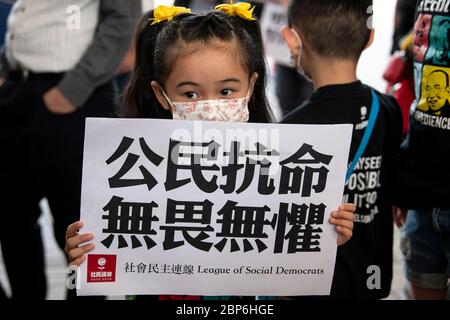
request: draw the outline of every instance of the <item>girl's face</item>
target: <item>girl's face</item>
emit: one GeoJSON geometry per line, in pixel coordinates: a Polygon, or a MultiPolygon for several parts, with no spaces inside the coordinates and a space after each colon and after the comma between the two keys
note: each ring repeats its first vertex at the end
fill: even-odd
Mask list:
{"type": "MultiPolygon", "coordinates": [[[[242,59],[239,54],[239,50],[238,46],[232,43],[217,41],[213,41],[206,44],[202,43],[195,43],[186,45],[182,51],[178,53],[178,57],[172,67],[172,69],[165,83],[165,91],[169,99],[173,102],[185,102],[224,99],[236,99],[251,96],[256,81],[258,77],[256,73],[250,76],[243,66],[242,59]]],[[[161,85],[153,80],[152,87],[160,103],[166,110],[170,110],[169,104],[162,91],[161,85]]]]}

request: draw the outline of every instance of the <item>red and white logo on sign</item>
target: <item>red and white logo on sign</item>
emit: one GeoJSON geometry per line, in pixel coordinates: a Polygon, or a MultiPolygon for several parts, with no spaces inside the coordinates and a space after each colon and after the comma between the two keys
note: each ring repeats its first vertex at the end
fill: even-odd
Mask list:
{"type": "Polygon", "coordinates": [[[88,255],[87,278],[87,282],[115,282],[116,272],[116,255],[88,255]]]}

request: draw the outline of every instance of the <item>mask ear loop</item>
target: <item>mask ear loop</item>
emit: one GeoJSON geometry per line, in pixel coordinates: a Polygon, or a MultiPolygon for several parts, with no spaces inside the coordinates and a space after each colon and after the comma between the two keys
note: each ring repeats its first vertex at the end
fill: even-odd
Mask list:
{"type": "Polygon", "coordinates": [[[169,98],[166,93],[164,89],[161,88],[161,90],[165,98],[169,104],[170,107],[172,112],[172,114],[175,108],[173,103],[169,98]]]}
{"type": "Polygon", "coordinates": [[[296,65],[295,67],[300,68],[301,64],[301,60],[303,48],[303,42],[296,30],[292,29],[291,30],[297,39],[299,43],[299,53],[297,57],[297,60],[295,61],[296,65]]]}
{"type": "Polygon", "coordinates": [[[306,73],[304,69],[301,66],[301,60],[303,52],[304,44],[302,39],[296,30],[292,29],[291,30],[299,42],[299,53],[295,62],[293,63],[295,64],[294,66],[299,74],[304,77],[307,81],[312,83],[313,81],[306,73]]]}
{"type": "Polygon", "coordinates": [[[250,87],[245,98],[247,101],[248,102],[250,101],[252,94],[252,90],[250,87]]]}
{"type": "Polygon", "coordinates": [[[255,86],[255,84],[257,80],[253,83],[252,85],[250,81],[250,83],[246,98],[248,103],[249,101],[250,103],[251,97],[252,97],[255,86]]]}

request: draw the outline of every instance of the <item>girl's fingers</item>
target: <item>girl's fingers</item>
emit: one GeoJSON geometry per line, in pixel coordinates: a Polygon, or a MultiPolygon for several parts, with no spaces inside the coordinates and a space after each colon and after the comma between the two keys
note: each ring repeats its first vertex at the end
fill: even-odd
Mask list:
{"type": "Polygon", "coordinates": [[[343,204],[339,206],[339,210],[342,211],[348,211],[354,213],[356,212],[356,206],[353,204],[343,204]]]}
{"type": "Polygon", "coordinates": [[[354,225],[353,221],[346,220],[340,219],[330,218],[330,223],[337,226],[344,228],[346,228],[350,230],[353,230],[354,225]]]}
{"type": "Polygon", "coordinates": [[[73,249],[68,252],[69,261],[74,261],[83,255],[91,251],[95,248],[95,245],[91,243],[92,244],[88,244],[75,249],[73,249]]]}
{"type": "Polygon", "coordinates": [[[78,247],[79,245],[89,241],[93,240],[93,236],[94,237],[92,233],[87,233],[89,234],[84,234],[76,236],[69,238],[66,242],[66,250],[71,250],[78,247]]]}
{"type": "Polygon", "coordinates": [[[345,243],[351,238],[353,234],[351,230],[338,226],[336,228],[339,234],[338,241],[338,245],[341,245],[345,243]]]}
{"type": "Polygon", "coordinates": [[[79,257],[73,261],[70,262],[70,266],[77,266],[77,267],[81,266],[81,264],[85,261],[86,257],[87,256],[83,255],[79,257]]]}
{"type": "Polygon", "coordinates": [[[66,241],[71,238],[77,235],[78,230],[80,230],[83,226],[83,222],[81,221],[79,221],[72,224],[67,228],[66,233],[66,241]]]}
{"type": "Polygon", "coordinates": [[[331,213],[331,217],[337,219],[341,219],[350,221],[354,221],[354,213],[349,211],[334,211],[331,213]]]}
{"type": "Polygon", "coordinates": [[[338,246],[345,244],[353,236],[354,220],[356,210],[356,206],[353,204],[344,204],[340,206],[338,211],[332,212],[329,222],[337,227],[335,228],[339,234],[338,239],[338,246]]]}

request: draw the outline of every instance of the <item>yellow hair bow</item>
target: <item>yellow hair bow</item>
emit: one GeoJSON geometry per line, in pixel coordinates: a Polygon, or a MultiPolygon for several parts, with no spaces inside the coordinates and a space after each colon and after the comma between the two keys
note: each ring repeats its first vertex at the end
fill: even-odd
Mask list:
{"type": "Polygon", "coordinates": [[[253,16],[254,6],[252,9],[250,3],[242,2],[238,2],[240,3],[232,4],[234,3],[228,4],[224,4],[216,6],[215,9],[224,12],[229,15],[232,16],[237,16],[244,19],[251,21],[256,20],[253,16]]]}
{"type": "Polygon", "coordinates": [[[184,7],[159,5],[154,11],[154,18],[150,20],[153,21],[150,25],[154,25],[163,21],[172,21],[174,17],[180,14],[187,13],[191,13],[191,9],[186,8],[184,7]]]}

